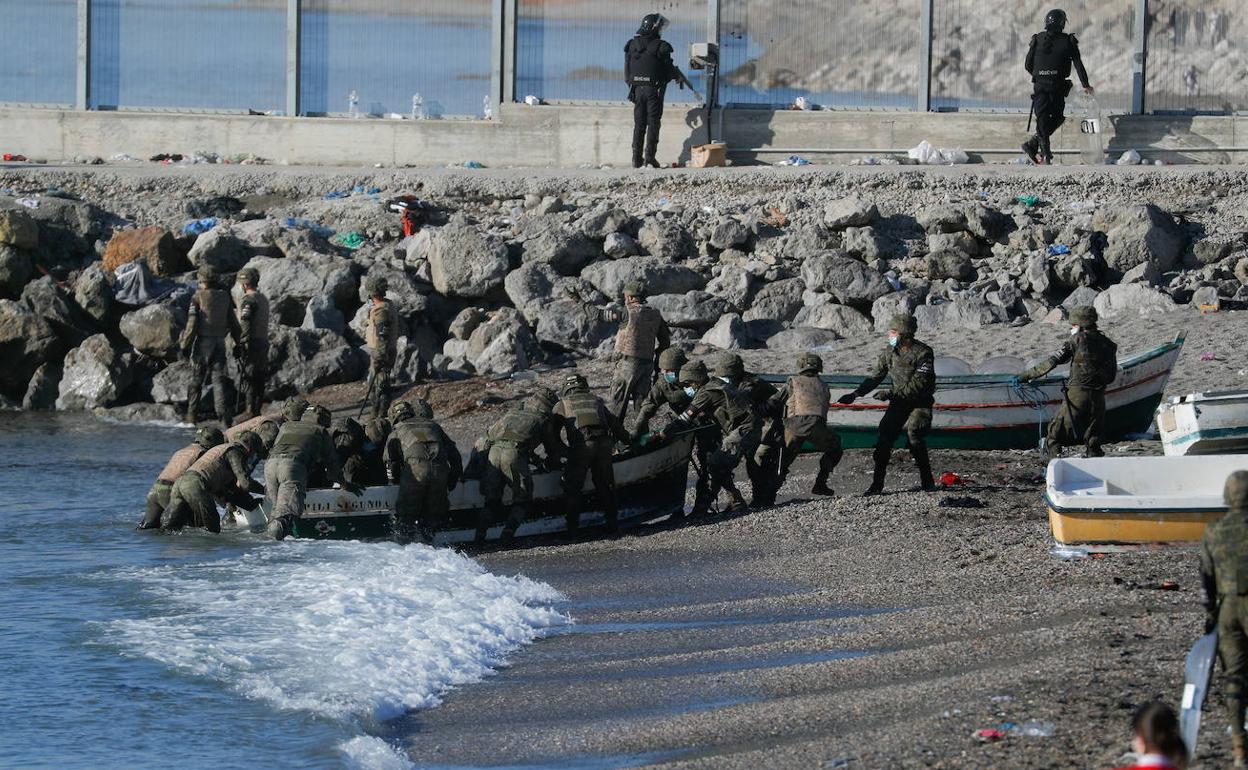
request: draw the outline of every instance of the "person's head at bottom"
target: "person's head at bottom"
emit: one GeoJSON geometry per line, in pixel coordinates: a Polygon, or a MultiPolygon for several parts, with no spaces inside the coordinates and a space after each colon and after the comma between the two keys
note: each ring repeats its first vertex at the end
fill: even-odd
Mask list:
{"type": "Polygon", "coordinates": [[[1181,736],[1178,718],[1174,710],[1168,705],[1159,701],[1151,701],[1143,705],[1136,711],[1132,721],[1133,737],[1133,747],[1138,756],[1136,767],[1176,768],[1181,770],[1187,766],[1188,750],[1181,736]]]}

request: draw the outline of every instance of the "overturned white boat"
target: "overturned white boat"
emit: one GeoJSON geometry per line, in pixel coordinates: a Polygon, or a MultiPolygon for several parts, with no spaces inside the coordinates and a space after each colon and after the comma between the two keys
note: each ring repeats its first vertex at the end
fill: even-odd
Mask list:
{"type": "Polygon", "coordinates": [[[1165,454],[1174,456],[1185,455],[1224,454],[1248,451],[1248,390],[1188,394],[1171,398],[1159,407],[1156,418],[1157,425],[1165,454]]]}

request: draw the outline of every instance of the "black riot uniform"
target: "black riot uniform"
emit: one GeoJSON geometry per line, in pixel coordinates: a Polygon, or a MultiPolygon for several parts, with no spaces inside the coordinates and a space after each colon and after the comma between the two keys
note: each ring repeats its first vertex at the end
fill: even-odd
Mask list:
{"type": "Polygon", "coordinates": [[[672,59],[673,49],[669,43],[661,39],[660,34],[667,20],[659,14],[650,14],[644,18],[638,32],[625,47],[625,79],[629,86],[629,99],[634,105],[634,130],[632,148],[632,160],[634,168],[640,168],[643,164],[659,168],[656,156],[666,85],[677,77],[678,70],[672,59]]]}
{"type": "Polygon", "coordinates": [[[1052,160],[1050,137],[1064,122],[1065,100],[1072,87],[1069,77],[1073,66],[1085,91],[1092,92],[1086,69],[1082,61],[1076,37],[1063,31],[1066,21],[1065,12],[1056,9],[1047,13],[1044,31],[1033,36],[1024,64],[1033,81],[1032,110],[1036,124],[1036,134],[1023,145],[1024,152],[1035,162],[1049,164],[1052,160]]]}

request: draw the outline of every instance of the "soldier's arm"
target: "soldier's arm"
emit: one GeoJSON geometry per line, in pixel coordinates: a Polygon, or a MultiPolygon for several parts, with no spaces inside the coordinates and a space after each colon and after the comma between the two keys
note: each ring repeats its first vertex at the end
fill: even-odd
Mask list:
{"type": "Polygon", "coordinates": [[[1088,75],[1084,64],[1081,59],[1081,55],[1076,37],[1073,34],[1069,36],[1072,50],[1071,54],[1072,62],[1083,88],[1087,89],[1091,88],[1088,75]]]}
{"type": "Polygon", "coordinates": [[[255,313],[255,302],[245,297],[240,304],[237,318],[231,313],[232,325],[232,330],[236,342],[245,346],[251,339],[253,325],[255,313]]]}
{"type": "Polygon", "coordinates": [[[677,80],[681,73],[672,58],[674,50],[670,44],[665,41],[659,48],[659,57],[666,69],[667,73],[667,81],[677,80]]]}
{"type": "Polygon", "coordinates": [[[443,431],[439,428],[444,452],[448,463],[448,489],[453,489],[463,474],[463,460],[460,452],[454,441],[443,431]]]}
{"type": "Polygon", "coordinates": [[[1025,381],[1036,379],[1044,376],[1058,366],[1071,360],[1074,353],[1074,344],[1067,340],[1062,347],[1047,359],[1020,375],[1020,380],[1025,381]]]}
{"type": "MultiPolygon", "coordinates": [[[[548,464],[555,465],[561,462],[568,452],[568,447],[564,442],[560,434],[560,428],[552,424],[554,421],[547,420],[543,426],[541,443],[544,449],[548,464]]],[[[559,425],[563,425],[565,420],[559,419],[559,425]]]]}
{"type": "Polygon", "coordinates": [[[867,377],[854,391],[854,396],[863,396],[878,386],[888,374],[889,370],[889,353],[885,352],[880,355],[875,366],[872,371],[867,377]]]}
{"type": "Polygon", "coordinates": [[[929,350],[924,353],[919,363],[915,368],[913,375],[905,382],[899,383],[893,382],[892,397],[904,400],[915,399],[935,386],[934,361],[934,354],[929,350]]]}
{"type": "Polygon", "coordinates": [[[631,40],[630,43],[625,45],[624,50],[624,64],[625,82],[631,86],[631,63],[630,48],[631,40]]]}
{"type": "Polygon", "coordinates": [[[385,313],[380,313],[376,321],[377,334],[381,349],[373,352],[375,353],[373,361],[380,363],[387,357],[396,330],[392,322],[392,314],[387,312],[385,313]]]}
{"type": "Polygon", "coordinates": [[[1030,74],[1034,74],[1034,62],[1035,54],[1036,38],[1033,34],[1025,60],[1025,69],[1030,74]]]}
{"type": "Polygon", "coordinates": [[[340,462],[332,440],[326,432],[321,432],[321,443],[320,455],[326,471],[326,476],[330,482],[342,484],[346,483],[343,477],[340,462]]]}
{"type": "Polygon", "coordinates": [[[670,330],[668,325],[660,313],[660,323],[656,332],[656,361],[657,355],[670,346],[670,330]]]}
{"type": "Polygon", "coordinates": [[[613,413],[600,401],[598,405],[600,419],[604,420],[610,432],[617,441],[627,444],[631,441],[631,437],[629,433],[625,428],[621,419],[613,413]]]}
{"type": "Polygon", "coordinates": [[[397,481],[399,477],[403,458],[401,442],[393,434],[386,442],[384,455],[385,457],[385,466],[388,479],[392,482],[397,481]]]}
{"type": "Polygon", "coordinates": [[[649,424],[665,400],[658,387],[652,387],[648,392],[646,397],[640,405],[633,429],[633,435],[639,437],[648,430],[649,424]]]}
{"type": "Polygon", "coordinates": [[[188,353],[192,343],[198,335],[199,316],[200,312],[197,302],[192,297],[188,312],[188,317],[186,326],[180,338],[180,344],[184,353],[188,353]]]}
{"type": "Polygon", "coordinates": [[[265,494],[265,488],[249,474],[242,460],[241,451],[233,449],[226,453],[226,459],[236,479],[237,487],[250,493],[265,494]]]}
{"type": "Polygon", "coordinates": [[[768,400],[767,406],[770,413],[783,414],[785,408],[792,391],[790,379],[783,384],[768,400]]]}

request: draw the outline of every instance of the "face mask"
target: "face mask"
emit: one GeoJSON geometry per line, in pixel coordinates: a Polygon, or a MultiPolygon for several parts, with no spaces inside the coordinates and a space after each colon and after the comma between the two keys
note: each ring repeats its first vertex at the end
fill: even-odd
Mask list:
{"type": "Polygon", "coordinates": [[[1077,334],[1080,330],[1078,326],[1075,326],[1070,329],[1070,335],[1073,336],[1077,334]]]}
{"type": "Polygon", "coordinates": [[[888,337],[888,342],[889,346],[894,348],[898,346],[899,340],[899,336],[895,334],[890,333],[888,337]]]}
{"type": "Polygon", "coordinates": [[[677,376],[675,372],[664,372],[664,378],[666,382],[673,385],[676,381],[677,376]]]}
{"type": "Polygon", "coordinates": [[[696,387],[690,386],[685,386],[684,391],[687,396],[691,398],[695,396],[697,391],[696,387]]]}

